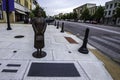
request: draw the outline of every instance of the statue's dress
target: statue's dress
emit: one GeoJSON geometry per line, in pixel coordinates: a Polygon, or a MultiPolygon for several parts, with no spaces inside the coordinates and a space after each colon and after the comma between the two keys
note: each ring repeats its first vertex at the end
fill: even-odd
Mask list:
{"type": "Polygon", "coordinates": [[[34,46],[36,49],[40,49],[44,47],[45,46],[44,43],[44,33],[46,29],[46,23],[45,19],[41,17],[39,18],[40,17],[35,17],[34,19],[33,17],[32,24],[35,34],[34,41],[34,46]]]}

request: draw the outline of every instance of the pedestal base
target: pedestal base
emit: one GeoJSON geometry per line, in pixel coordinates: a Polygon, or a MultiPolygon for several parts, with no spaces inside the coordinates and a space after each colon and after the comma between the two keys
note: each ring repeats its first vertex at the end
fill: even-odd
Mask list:
{"type": "Polygon", "coordinates": [[[46,52],[42,51],[40,52],[42,53],[38,53],[36,50],[32,55],[33,57],[38,58],[42,58],[46,56],[46,52]]]}
{"type": "Polygon", "coordinates": [[[89,52],[87,48],[81,48],[77,51],[81,52],[79,53],[88,54],[88,52],[89,52]]]}

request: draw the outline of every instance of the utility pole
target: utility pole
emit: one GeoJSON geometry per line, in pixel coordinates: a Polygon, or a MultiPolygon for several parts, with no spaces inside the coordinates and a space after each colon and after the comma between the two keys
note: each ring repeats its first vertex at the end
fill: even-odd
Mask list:
{"type": "Polygon", "coordinates": [[[6,9],[7,21],[7,26],[8,24],[7,30],[12,30],[11,26],[10,26],[9,13],[9,2],[10,1],[6,0],[6,9]]]}

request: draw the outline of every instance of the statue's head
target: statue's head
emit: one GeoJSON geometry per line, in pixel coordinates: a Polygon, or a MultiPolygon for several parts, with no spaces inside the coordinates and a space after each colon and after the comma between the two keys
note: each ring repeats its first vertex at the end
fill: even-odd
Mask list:
{"type": "Polygon", "coordinates": [[[42,9],[38,9],[37,16],[38,17],[42,17],[42,9]]]}

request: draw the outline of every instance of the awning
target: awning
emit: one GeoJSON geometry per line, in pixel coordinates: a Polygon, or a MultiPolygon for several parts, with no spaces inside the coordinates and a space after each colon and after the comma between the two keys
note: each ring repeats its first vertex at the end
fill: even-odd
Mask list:
{"type": "Polygon", "coordinates": [[[17,10],[15,11],[21,14],[28,15],[26,13],[19,10],[17,10]]]}

